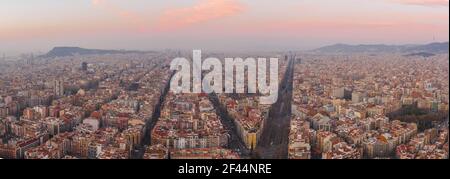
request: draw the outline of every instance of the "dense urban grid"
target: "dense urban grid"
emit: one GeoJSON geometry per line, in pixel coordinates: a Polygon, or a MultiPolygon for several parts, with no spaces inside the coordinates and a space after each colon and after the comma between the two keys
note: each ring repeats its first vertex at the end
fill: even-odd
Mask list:
{"type": "Polygon", "coordinates": [[[420,57],[409,57],[393,54],[375,55],[308,56],[295,66],[294,85],[294,92],[289,140],[289,158],[298,159],[308,159],[312,158],[335,159],[386,158],[413,159],[441,159],[448,158],[448,133],[449,65],[448,54],[426,58],[420,57]]]}
{"type": "Polygon", "coordinates": [[[410,56],[394,53],[366,54],[362,53],[342,54],[294,53],[288,52],[257,54],[207,54],[219,58],[232,56],[277,57],[279,61],[279,100],[271,105],[259,104],[259,96],[264,94],[238,94],[174,93],[168,88],[174,72],[170,70],[170,63],[174,58],[185,55],[172,51],[158,52],[78,55],[62,57],[36,57],[29,55],[0,60],[0,158],[15,159],[230,159],[263,158],[316,159],[372,159],[379,158],[402,159],[447,159],[449,131],[448,121],[449,103],[449,53],[427,57],[410,56]]]}

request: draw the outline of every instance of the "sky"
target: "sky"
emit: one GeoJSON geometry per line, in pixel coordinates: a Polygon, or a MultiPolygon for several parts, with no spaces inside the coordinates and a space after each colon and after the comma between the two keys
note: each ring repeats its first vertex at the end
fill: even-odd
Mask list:
{"type": "Polygon", "coordinates": [[[78,46],[88,48],[147,50],[180,49],[188,50],[192,49],[234,51],[306,50],[337,43],[362,44],[408,44],[427,43],[435,41],[449,41],[449,0],[276,0],[167,0],[163,1],[147,0],[0,0],[0,52],[9,54],[31,52],[45,52],[56,46],[78,46]]]}

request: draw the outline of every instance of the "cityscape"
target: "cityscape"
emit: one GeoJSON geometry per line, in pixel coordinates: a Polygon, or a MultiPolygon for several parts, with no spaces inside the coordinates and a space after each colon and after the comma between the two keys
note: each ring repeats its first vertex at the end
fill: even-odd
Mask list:
{"type": "MultiPolygon", "coordinates": [[[[154,30],[152,25],[141,25],[145,20],[113,1],[85,1],[86,6],[114,14],[119,13],[123,21],[130,21],[129,26],[139,26],[141,31],[121,32],[117,36],[93,37],[95,42],[105,38],[121,40],[95,44],[86,36],[86,44],[61,37],[47,37],[45,30],[37,31],[30,37],[14,33],[14,24],[0,20],[6,30],[0,29],[0,40],[5,40],[5,44],[0,46],[0,103],[0,159],[293,159],[449,159],[449,84],[448,1],[422,1],[412,1],[384,2],[396,7],[409,8],[408,12],[415,10],[425,13],[429,11],[446,13],[442,23],[435,19],[432,40],[413,40],[429,30],[418,26],[406,34],[410,41],[401,38],[384,41],[373,40],[377,35],[360,41],[356,38],[345,41],[332,35],[322,35],[334,43],[315,44],[309,40],[299,41],[285,39],[286,48],[271,48],[280,42],[250,42],[265,48],[235,50],[247,45],[225,48],[228,43],[228,31],[219,39],[210,37],[224,32],[208,29],[201,32],[205,36],[200,44],[190,45],[189,40],[182,44],[169,41],[174,38],[184,38],[183,33],[189,33],[191,25],[203,25],[214,30],[215,22],[231,23],[225,20],[251,8],[254,4],[243,4],[237,0],[205,0],[196,2],[193,6],[173,10],[161,17],[167,21],[155,23],[162,29],[154,30]],[[272,104],[261,103],[263,92],[245,93],[252,90],[246,85],[244,93],[192,92],[186,93],[173,91],[170,86],[176,75],[177,70],[172,70],[171,61],[177,58],[186,58],[190,64],[195,65],[193,51],[202,49],[203,60],[209,57],[217,58],[222,62],[228,57],[248,59],[277,58],[278,99],[272,104]],[[123,38],[132,38],[130,34],[149,33],[159,37],[153,43],[162,44],[160,31],[170,31],[174,28],[188,28],[179,32],[173,32],[174,37],[166,37],[169,45],[140,48],[130,42],[122,42],[123,38]],[[34,46],[16,53],[8,41],[26,44],[41,43],[43,47],[34,46]],[[34,35],[49,39],[65,39],[60,42],[47,44],[40,38],[28,43],[23,38],[34,38],[34,35]],[[187,20],[178,13],[194,13],[187,20]],[[313,48],[294,45],[308,42],[313,48]]],[[[364,31],[362,25],[354,29],[338,29],[336,33],[347,30],[357,36],[372,36],[373,30],[364,31]]],[[[260,74],[261,68],[253,72],[248,64],[242,66],[246,83],[254,73],[260,74]]],[[[281,33],[278,28],[267,27],[267,33],[281,33]]],[[[227,83],[235,84],[240,80],[231,78],[227,83]]],[[[207,76],[208,70],[202,70],[200,76],[207,76]]],[[[391,35],[400,36],[396,28],[391,35]]],[[[221,71],[220,77],[225,76],[225,70],[221,71]]],[[[11,17],[21,16],[11,12],[11,17]]],[[[192,83],[190,89],[200,84],[192,83]]],[[[379,36],[391,37],[380,32],[379,36]]],[[[238,73],[237,66],[233,73],[238,73]]]]}

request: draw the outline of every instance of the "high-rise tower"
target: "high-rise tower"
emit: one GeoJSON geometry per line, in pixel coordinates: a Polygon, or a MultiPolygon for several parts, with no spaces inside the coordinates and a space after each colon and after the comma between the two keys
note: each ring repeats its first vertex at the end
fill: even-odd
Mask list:
{"type": "Polygon", "coordinates": [[[64,84],[63,80],[55,80],[53,86],[54,94],[57,96],[63,96],[64,94],[64,84]]]}

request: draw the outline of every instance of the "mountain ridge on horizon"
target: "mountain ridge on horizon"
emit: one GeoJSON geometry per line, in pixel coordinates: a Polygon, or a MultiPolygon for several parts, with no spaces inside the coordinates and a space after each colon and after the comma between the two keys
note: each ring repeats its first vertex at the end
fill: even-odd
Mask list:
{"type": "Polygon", "coordinates": [[[38,57],[45,58],[64,57],[69,56],[73,56],[77,54],[82,55],[94,55],[113,54],[117,54],[138,53],[145,53],[144,51],[128,50],[116,50],[96,49],[92,49],[70,46],[58,46],[56,47],[55,47],[47,53],[43,55],[42,55],[38,57]]]}
{"type": "MultiPolygon", "coordinates": [[[[422,45],[418,44],[394,45],[378,44],[360,44],[354,45],[342,43],[337,43],[333,45],[325,46],[311,50],[308,52],[325,53],[410,53],[408,54],[423,53],[431,54],[448,53],[449,51],[449,42],[435,42],[431,43],[422,45]]],[[[44,55],[38,57],[45,58],[49,58],[71,56],[78,55],[92,55],[115,54],[143,53],[152,52],[152,51],[123,50],[90,49],[88,48],[65,46],[57,46],[44,55]]]]}
{"type": "Polygon", "coordinates": [[[325,46],[312,50],[310,52],[327,53],[417,53],[421,52],[426,53],[449,53],[449,42],[433,42],[426,44],[415,44],[397,45],[375,44],[361,44],[353,45],[341,43],[337,43],[333,45],[325,46]]]}

